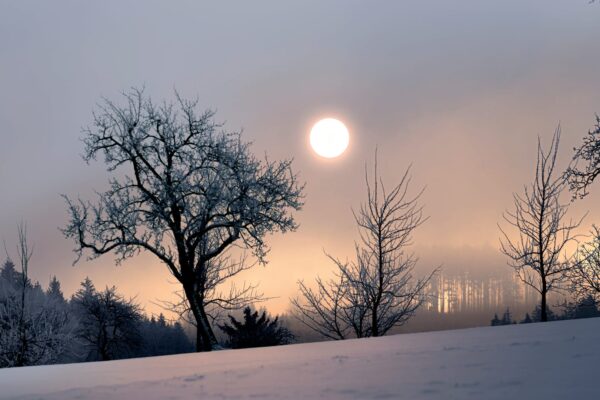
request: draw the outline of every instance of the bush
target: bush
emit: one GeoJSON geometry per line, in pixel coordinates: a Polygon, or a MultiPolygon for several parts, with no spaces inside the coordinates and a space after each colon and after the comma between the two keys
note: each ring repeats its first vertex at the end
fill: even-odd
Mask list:
{"type": "Polygon", "coordinates": [[[219,327],[228,337],[228,345],[232,348],[246,348],[272,346],[287,344],[293,340],[293,336],[289,330],[284,327],[279,326],[278,316],[273,320],[269,319],[265,311],[259,316],[258,311],[252,312],[251,307],[247,307],[243,310],[244,316],[244,322],[237,321],[233,316],[229,315],[231,325],[227,324],[219,325],[219,327]]]}

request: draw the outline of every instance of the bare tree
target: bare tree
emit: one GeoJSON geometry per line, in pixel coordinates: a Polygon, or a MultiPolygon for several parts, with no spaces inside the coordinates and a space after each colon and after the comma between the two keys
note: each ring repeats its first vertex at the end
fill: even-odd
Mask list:
{"type": "Polygon", "coordinates": [[[551,291],[558,289],[560,284],[565,281],[567,272],[572,268],[572,257],[567,255],[567,245],[576,239],[573,231],[581,224],[582,219],[565,221],[569,205],[561,203],[561,195],[567,186],[563,175],[555,176],[555,168],[560,139],[560,125],[555,131],[548,153],[543,150],[539,137],[536,169],[534,181],[530,186],[525,186],[523,195],[514,193],[514,211],[507,211],[502,215],[508,225],[516,228],[517,237],[509,235],[499,224],[501,235],[501,250],[509,259],[509,265],[514,269],[520,280],[538,292],[541,297],[541,321],[547,321],[547,294],[551,291]]]}
{"type": "Polygon", "coordinates": [[[355,261],[343,262],[335,257],[329,256],[337,268],[336,278],[327,282],[317,279],[317,289],[308,288],[303,282],[299,282],[302,299],[293,299],[296,316],[312,329],[329,338],[344,339],[351,333],[356,337],[383,336],[394,327],[402,325],[411,318],[425,299],[424,290],[434,272],[422,279],[414,279],[412,274],[417,258],[406,250],[412,243],[412,234],[426,219],[423,215],[423,210],[418,201],[423,191],[409,197],[410,167],[406,170],[400,182],[388,192],[378,173],[376,153],[373,182],[371,182],[365,167],[365,178],[367,189],[367,200],[354,215],[360,234],[360,240],[355,246],[355,261]]]}
{"type": "Polygon", "coordinates": [[[97,291],[91,281],[87,277],[81,284],[81,289],[76,292],[72,299],[71,303],[79,319],[75,337],[81,341],[86,351],[84,356],[86,361],[106,360],[112,360],[131,357],[142,345],[142,338],[139,330],[139,326],[142,319],[141,308],[131,299],[127,300],[116,292],[116,287],[107,288],[103,291],[97,291]]]}
{"type": "Polygon", "coordinates": [[[575,296],[580,299],[590,295],[597,299],[600,295],[600,228],[594,225],[591,234],[592,237],[590,242],[581,244],[578,249],[574,265],[569,274],[570,281],[572,285],[571,289],[575,296]]]}
{"type": "Polygon", "coordinates": [[[366,306],[361,303],[357,305],[348,294],[349,286],[344,275],[340,273],[337,278],[325,282],[317,276],[315,289],[310,288],[302,281],[298,282],[301,297],[291,299],[294,316],[305,325],[322,336],[330,339],[341,340],[348,338],[351,332],[357,337],[362,337],[363,331],[357,313],[359,309],[366,310],[366,306]],[[358,330],[352,330],[355,326],[358,330]]]}
{"type": "Polygon", "coordinates": [[[70,222],[63,231],[66,237],[74,239],[79,257],[87,250],[91,259],[110,252],[116,253],[117,263],[142,251],[148,251],[164,263],[180,284],[197,326],[197,351],[210,350],[218,344],[205,309],[208,305],[238,303],[253,290],[243,288],[222,298],[211,296],[212,288],[244,270],[245,266],[233,266],[215,262],[234,246],[249,249],[260,263],[265,263],[268,247],[264,240],[266,234],[276,231],[286,232],[297,227],[291,212],[302,207],[302,188],[291,168],[291,160],[276,162],[258,160],[250,153],[249,144],[242,141],[239,133],[225,131],[213,121],[213,112],[197,113],[197,101],[187,101],[178,96],[175,104],[156,106],[137,89],[125,94],[126,106],[119,106],[106,99],[94,116],[94,125],[84,130],[85,160],[89,162],[99,154],[103,155],[109,171],[114,173],[109,190],[99,194],[96,203],[66,199],[70,215],[70,222]]]}

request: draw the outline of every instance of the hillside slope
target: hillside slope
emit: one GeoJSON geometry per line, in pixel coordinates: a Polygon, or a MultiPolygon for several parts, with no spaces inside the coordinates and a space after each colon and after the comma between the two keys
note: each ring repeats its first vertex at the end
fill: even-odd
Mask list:
{"type": "Polygon", "coordinates": [[[332,399],[345,398],[368,399],[539,399],[594,398],[597,394],[597,366],[600,359],[600,318],[535,324],[398,335],[379,338],[293,345],[271,348],[223,351],[107,362],[19,368],[0,370],[0,398],[37,399],[145,399],[291,399],[314,398],[332,399]]]}

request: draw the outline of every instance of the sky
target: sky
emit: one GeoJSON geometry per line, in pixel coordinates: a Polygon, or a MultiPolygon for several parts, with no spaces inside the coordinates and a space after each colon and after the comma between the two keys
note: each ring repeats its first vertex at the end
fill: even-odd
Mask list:
{"type": "MultiPolygon", "coordinates": [[[[160,312],[157,301],[170,299],[177,286],[165,267],[145,254],[116,267],[111,256],[74,265],[73,245],[58,230],[68,222],[62,194],[91,198],[94,189],[104,189],[109,176],[101,162],[88,165],[82,160],[81,128],[92,122],[92,111],[102,96],[118,100],[120,91],[143,86],[155,100],[173,99],[175,89],[187,97],[198,97],[200,106],[217,110],[216,118],[232,130],[242,129],[257,156],[267,153],[271,159],[294,158],[294,168],[306,184],[306,204],[296,217],[301,227],[294,233],[270,235],[269,263],[241,277],[259,285],[272,312],[285,312],[301,278],[311,282],[317,275],[327,276],[333,269],[323,250],[341,258],[351,257],[357,233],[351,212],[365,199],[364,164],[372,165],[376,147],[383,180],[393,184],[412,163],[414,192],[426,186],[422,201],[429,219],[415,234],[414,249],[423,272],[440,264],[449,270],[467,269],[482,275],[506,265],[499,251],[499,223],[503,211],[511,206],[512,194],[533,178],[538,134],[547,144],[559,122],[563,131],[558,168],[567,166],[574,148],[595,122],[595,113],[600,111],[599,51],[600,7],[585,0],[415,2],[315,1],[291,2],[107,1],[100,3],[69,1],[38,2],[0,0],[0,236],[15,259],[16,225],[25,220],[35,251],[29,274],[45,285],[55,273],[69,296],[87,275],[100,287],[116,285],[126,295],[133,296],[151,312],[160,312]],[[329,161],[319,157],[308,146],[310,126],[323,117],[339,118],[350,130],[350,148],[340,157],[329,161]]],[[[578,217],[590,210],[581,231],[600,221],[600,187],[594,187],[589,197],[572,205],[571,216],[578,217]]]]}

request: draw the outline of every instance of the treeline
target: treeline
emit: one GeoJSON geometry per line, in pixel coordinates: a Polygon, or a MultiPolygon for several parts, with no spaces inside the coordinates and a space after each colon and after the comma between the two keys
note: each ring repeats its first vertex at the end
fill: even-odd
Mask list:
{"type": "MultiPolygon", "coordinates": [[[[19,252],[21,264],[19,271],[9,257],[0,268],[0,368],[49,364],[113,360],[138,357],[157,356],[193,352],[195,348],[193,342],[187,335],[181,322],[169,322],[162,313],[157,318],[144,315],[142,308],[132,299],[128,299],[121,295],[114,286],[99,290],[88,277],[81,283],[80,288],[68,299],[64,297],[59,280],[54,275],[46,288],[28,278],[28,266],[31,253],[27,253],[27,243],[24,231],[20,231],[21,241],[19,252]]],[[[271,317],[266,310],[255,311],[249,305],[243,309],[243,318],[239,320],[238,311],[228,315],[227,319],[214,320],[214,325],[219,328],[223,348],[247,348],[287,344],[296,340],[295,335],[276,317],[271,317]]]]}
{"type": "MultiPolygon", "coordinates": [[[[589,295],[574,301],[565,301],[558,306],[559,312],[554,312],[551,308],[547,308],[546,313],[548,321],[552,321],[578,319],[600,317],[600,305],[593,295],[589,295]]],[[[542,322],[542,314],[540,306],[538,304],[531,313],[526,313],[525,317],[521,320],[514,319],[508,307],[504,313],[500,319],[496,313],[490,323],[491,326],[497,326],[538,322],[542,322]]]]}
{"type": "Polygon", "coordinates": [[[183,353],[193,351],[194,347],[180,323],[167,321],[161,313],[158,318],[145,316],[137,303],[120,295],[114,286],[100,290],[96,288],[91,280],[86,278],[79,289],[70,299],[66,299],[57,278],[53,277],[45,290],[38,282],[33,282],[26,276],[26,269],[18,272],[13,261],[8,259],[0,269],[0,367],[8,367],[73,362],[96,361],[183,353]]]}

